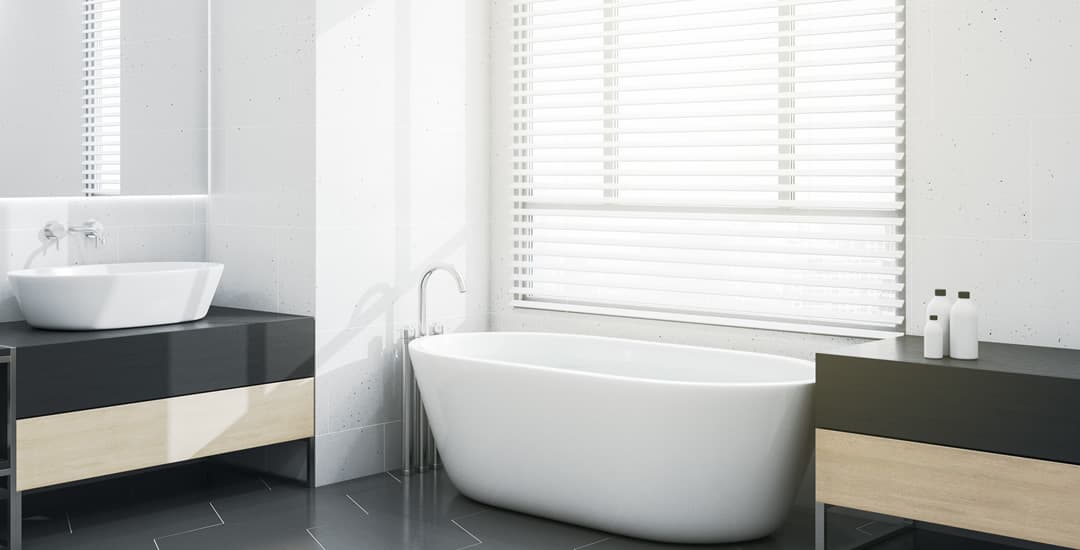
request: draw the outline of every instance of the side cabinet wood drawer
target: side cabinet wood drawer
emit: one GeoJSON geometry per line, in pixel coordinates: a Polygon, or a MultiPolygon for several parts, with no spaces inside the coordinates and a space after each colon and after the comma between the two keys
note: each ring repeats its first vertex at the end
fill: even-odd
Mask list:
{"type": "Polygon", "coordinates": [[[1080,466],[1075,465],[827,430],[816,429],[816,494],[819,502],[994,534],[1080,549],[1080,466]]]}
{"type": "Polygon", "coordinates": [[[25,490],[267,445],[312,437],[314,432],[314,381],[310,378],[295,380],[18,420],[16,430],[16,489],[25,490]]]}

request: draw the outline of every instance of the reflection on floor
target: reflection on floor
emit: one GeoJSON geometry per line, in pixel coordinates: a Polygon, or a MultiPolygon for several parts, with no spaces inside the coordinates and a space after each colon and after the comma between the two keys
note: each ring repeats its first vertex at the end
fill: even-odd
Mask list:
{"type": "MultiPolygon", "coordinates": [[[[384,474],[311,490],[296,483],[200,464],[24,496],[26,549],[31,550],[59,549],[158,550],[189,549],[269,550],[404,549],[563,549],[588,548],[596,550],[665,548],[669,546],[628,539],[596,531],[488,507],[460,495],[441,471],[405,478],[384,474]]],[[[806,549],[812,546],[812,511],[804,506],[776,536],[749,544],[722,547],[768,550],[806,549]]]]}
{"type": "MultiPolygon", "coordinates": [[[[234,550],[441,549],[549,549],[640,550],[678,547],[627,538],[485,506],[460,495],[442,471],[404,478],[392,472],[312,490],[293,482],[202,464],[198,464],[34,494],[25,495],[25,547],[30,550],[77,549],[127,550],[222,549],[234,550]]],[[[813,515],[811,503],[798,503],[784,527],[770,538],[736,545],[688,547],[760,550],[805,550],[813,547],[813,515]]],[[[852,541],[865,543],[875,528],[872,521],[856,520],[839,530],[850,534],[852,541]]]]}

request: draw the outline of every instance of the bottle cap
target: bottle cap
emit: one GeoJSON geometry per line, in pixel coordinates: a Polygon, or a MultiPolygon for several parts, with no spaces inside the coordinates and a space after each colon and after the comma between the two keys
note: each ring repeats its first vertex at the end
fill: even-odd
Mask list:
{"type": "Polygon", "coordinates": [[[935,289],[934,294],[936,296],[945,296],[947,295],[946,290],[947,289],[935,289]]]}
{"type": "Polygon", "coordinates": [[[961,299],[970,299],[970,291],[960,291],[957,296],[961,299]]]}
{"type": "Polygon", "coordinates": [[[938,315],[934,314],[936,315],[930,315],[929,318],[930,320],[934,320],[934,321],[938,320],[938,315]]]}

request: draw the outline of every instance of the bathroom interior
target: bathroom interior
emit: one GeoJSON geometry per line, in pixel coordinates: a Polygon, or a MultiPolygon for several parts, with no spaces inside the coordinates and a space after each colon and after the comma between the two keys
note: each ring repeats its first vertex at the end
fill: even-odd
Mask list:
{"type": "Polygon", "coordinates": [[[1080,137],[1078,0],[0,0],[0,549],[592,549],[722,548],[756,550],[1080,548],[1080,137]]]}

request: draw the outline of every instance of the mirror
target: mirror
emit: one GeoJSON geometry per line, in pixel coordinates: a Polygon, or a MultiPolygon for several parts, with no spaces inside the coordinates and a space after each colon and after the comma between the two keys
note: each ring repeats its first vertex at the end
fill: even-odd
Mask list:
{"type": "Polygon", "coordinates": [[[94,195],[156,195],[201,194],[207,193],[208,123],[208,15],[207,0],[0,0],[0,168],[0,197],[36,197],[94,195]]]}

